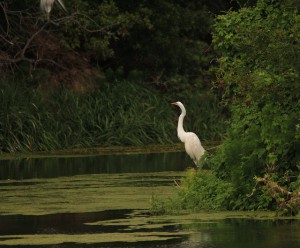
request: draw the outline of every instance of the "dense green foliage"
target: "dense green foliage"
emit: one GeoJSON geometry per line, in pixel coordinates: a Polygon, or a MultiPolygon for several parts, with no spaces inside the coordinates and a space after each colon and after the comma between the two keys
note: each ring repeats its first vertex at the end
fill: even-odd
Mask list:
{"type": "Polygon", "coordinates": [[[234,193],[234,189],[232,184],[221,179],[216,177],[213,173],[206,171],[192,169],[188,169],[184,178],[180,182],[180,189],[178,193],[175,197],[166,200],[162,200],[157,196],[153,196],[151,210],[152,214],[173,213],[181,212],[182,210],[187,211],[196,211],[203,210],[208,211],[225,210],[229,210],[234,202],[232,199],[232,194],[234,193]]]}
{"type": "MultiPolygon", "coordinates": [[[[299,31],[300,25],[300,17],[297,4],[293,1],[259,0],[255,8],[243,8],[238,12],[232,12],[218,18],[214,34],[214,45],[223,53],[220,62],[220,78],[219,82],[225,89],[224,98],[230,106],[232,111],[231,125],[228,133],[228,137],[223,146],[214,158],[213,166],[221,178],[232,181],[240,198],[246,198],[246,193],[250,191],[253,186],[253,176],[259,176],[263,177],[267,175],[287,189],[292,190],[292,182],[299,180],[300,144],[299,114],[300,110],[300,67],[297,59],[300,55],[299,31]]],[[[242,201],[235,207],[244,209],[265,207],[272,203],[271,198],[258,193],[247,199],[246,204],[242,201]]]]}
{"type": "Polygon", "coordinates": [[[88,52],[94,62],[106,68],[117,69],[121,67],[123,71],[123,77],[136,78],[142,78],[152,82],[161,88],[180,87],[183,83],[186,87],[192,81],[196,84],[209,84],[213,75],[209,72],[210,64],[214,54],[210,47],[211,36],[210,31],[213,20],[212,12],[216,13],[229,7],[228,1],[217,1],[213,3],[207,0],[197,1],[166,0],[156,1],[147,0],[141,1],[134,1],[130,0],[125,2],[121,0],[107,1],[97,0],[99,1],[73,0],[69,7],[71,12],[78,10],[84,15],[66,22],[60,39],[68,46],[75,49],[88,52]],[[101,32],[91,32],[91,30],[98,30],[101,32]],[[91,19],[86,19],[87,14],[91,19]]]}
{"type": "Polygon", "coordinates": [[[294,1],[259,0],[256,6],[242,8],[238,11],[232,11],[217,18],[213,34],[215,47],[221,54],[216,87],[224,90],[223,99],[231,111],[232,115],[226,139],[222,145],[207,163],[212,170],[213,175],[210,181],[219,183],[205,183],[204,188],[201,183],[207,176],[199,172],[194,178],[188,181],[188,185],[184,184],[181,194],[186,194],[182,201],[193,202],[192,206],[197,207],[212,202],[219,208],[246,210],[265,209],[278,209],[287,214],[296,214],[300,208],[299,194],[300,184],[299,168],[300,164],[300,69],[298,59],[300,55],[299,31],[300,27],[300,18],[298,6],[294,1]],[[219,186],[230,183],[230,187],[222,187],[226,191],[207,198],[207,192],[218,191],[219,186]]]}
{"type": "Polygon", "coordinates": [[[1,27],[0,32],[5,39],[3,52],[0,56],[8,65],[18,63],[29,63],[36,68],[46,68],[52,72],[75,68],[79,62],[66,61],[60,56],[52,52],[51,57],[48,53],[58,43],[68,51],[68,49],[79,52],[89,59],[92,65],[100,67],[101,71],[122,69],[123,73],[122,77],[128,79],[142,79],[151,82],[161,89],[166,90],[197,86],[210,85],[213,75],[209,70],[214,53],[210,47],[211,36],[210,31],[213,20],[212,12],[216,13],[229,7],[228,1],[193,1],[170,0],[154,1],[147,0],[141,1],[125,1],[120,0],[102,1],[73,0],[65,3],[69,13],[65,13],[58,5],[54,5],[50,17],[50,22],[46,22],[39,10],[38,2],[34,0],[18,1],[10,1],[6,0],[3,9],[6,13],[7,18],[0,18],[1,27]],[[15,15],[9,10],[14,10],[15,15]]]}

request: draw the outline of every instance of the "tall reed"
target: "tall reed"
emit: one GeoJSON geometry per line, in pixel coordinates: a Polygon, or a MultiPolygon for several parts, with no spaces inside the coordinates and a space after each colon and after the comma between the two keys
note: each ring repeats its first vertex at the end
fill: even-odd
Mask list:
{"type": "MultiPolygon", "coordinates": [[[[46,151],[61,149],[82,148],[101,146],[122,146],[129,145],[138,146],[150,144],[169,144],[177,141],[176,130],[178,112],[169,105],[172,97],[163,95],[141,84],[125,81],[103,82],[94,92],[82,94],[66,90],[61,90],[46,94],[25,85],[12,83],[7,81],[1,81],[0,102],[0,151],[5,152],[46,151]]],[[[201,133],[201,137],[206,139],[217,137],[216,133],[219,129],[214,126],[219,117],[219,110],[214,100],[197,104],[192,101],[187,101],[189,107],[188,112],[192,118],[187,121],[187,126],[201,133]],[[211,132],[212,128],[216,129],[216,132],[211,132]]]]}

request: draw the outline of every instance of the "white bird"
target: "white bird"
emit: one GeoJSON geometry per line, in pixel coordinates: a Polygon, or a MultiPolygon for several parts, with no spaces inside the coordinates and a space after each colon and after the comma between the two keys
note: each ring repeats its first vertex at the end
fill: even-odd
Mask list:
{"type": "Polygon", "coordinates": [[[201,144],[200,140],[196,134],[192,132],[185,132],[184,128],[183,127],[183,121],[186,114],[186,110],[184,106],[180,101],[172,103],[170,104],[178,106],[181,110],[181,113],[178,120],[177,133],[179,140],[185,144],[185,149],[187,153],[192,159],[196,165],[197,166],[198,166],[200,159],[204,153],[206,151],[205,150],[201,144]]]}
{"type": "MultiPolygon", "coordinates": [[[[47,16],[48,21],[50,17],[50,13],[52,9],[53,5],[56,0],[40,0],[40,6],[41,10],[45,12],[47,15],[47,16]]],[[[57,0],[61,7],[66,11],[66,8],[63,2],[63,0],[57,0]]]]}

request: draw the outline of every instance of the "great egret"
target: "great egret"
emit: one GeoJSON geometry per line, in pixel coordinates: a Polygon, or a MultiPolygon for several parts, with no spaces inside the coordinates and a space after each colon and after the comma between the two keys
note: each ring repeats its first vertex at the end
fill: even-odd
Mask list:
{"type": "Polygon", "coordinates": [[[184,106],[180,101],[172,103],[170,104],[177,106],[181,109],[181,113],[178,120],[177,133],[179,140],[185,144],[185,149],[187,153],[192,159],[196,165],[197,166],[198,166],[201,156],[204,154],[205,150],[201,144],[200,140],[196,134],[192,132],[185,132],[185,131],[183,127],[183,121],[186,114],[186,110],[184,106]]]}
{"type": "MultiPolygon", "coordinates": [[[[40,4],[41,10],[45,12],[47,15],[47,16],[48,21],[50,17],[50,13],[52,9],[53,5],[56,0],[40,0],[40,4]]],[[[57,0],[60,6],[66,11],[65,4],[64,6],[63,0],[57,0]]]]}

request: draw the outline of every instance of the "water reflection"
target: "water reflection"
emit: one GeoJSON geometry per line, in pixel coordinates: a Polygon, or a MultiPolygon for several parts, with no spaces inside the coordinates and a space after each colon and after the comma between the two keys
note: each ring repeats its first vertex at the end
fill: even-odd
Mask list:
{"type": "MultiPolygon", "coordinates": [[[[34,233],[36,237],[46,238],[42,235],[52,235],[55,242],[55,236],[66,235],[71,235],[73,242],[53,245],[46,245],[41,247],[77,248],[82,247],[123,247],[190,248],[198,247],[203,248],[263,248],[267,247],[278,248],[286,247],[291,248],[298,248],[300,244],[300,222],[296,220],[262,220],[240,219],[231,219],[208,221],[204,221],[198,220],[194,223],[182,224],[178,221],[169,222],[165,221],[167,225],[163,223],[161,219],[156,219],[146,213],[140,214],[135,214],[130,210],[115,210],[90,213],[77,213],[55,214],[39,216],[0,216],[0,236],[4,237],[17,239],[19,234],[21,239],[34,233]],[[89,240],[80,240],[80,242],[76,242],[76,236],[81,234],[83,239],[88,234],[92,234],[94,238],[98,236],[98,241],[94,242],[89,242],[89,240]],[[147,238],[147,233],[153,235],[153,240],[144,241],[138,240],[134,241],[134,237],[143,237],[147,238]],[[126,238],[122,241],[118,240],[118,235],[125,235],[126,238]],[[160,239],[159,233],[161,233],[161,237],[166,237],[165,241],[160,239]],[[113,238],[108,242],[109,238],[105,238],[105,234],[113,238]],[[129,223],[124,225],[125,218],[129,223]],[[137,220],[131,221],[127,219],[135,219],[137,220]]],[[[9,247],[35,247],[30,245],[24,245],[20,244],[16,246],[9,247]]]]}
{"type": "Polygon", "coordinates": [[[198,231],[192,234],[191,234],[188,241],[186,241],[186,247],[211,247],[234,248],[241,248],[239,247],[248,248],[263,248],[267,247],[278,248],[287,247],[292,248],[296,248],[300,247],[300,220],[266,220],[232,219],[225,219],[225,220],[212,223],[211,222],[194,224],[189,227],[198,231]]]}
{"type": "Polygon", "coordinates": [[[85,225],[85,223],[96,221],[102,221],[125,218],[129,214],[131,213],[131,210],[126,209],[122,210],[109,210],[97,212],[81,213],[60,213],[56,214],[36,215],[0,215],[0,237],[3,235],[43,234],[75,234],[103,232],[119,232],[118,228],[114,227],[108,227],[96,226],[85,225]]]}
{"type": "Polygon", "coordinates": [[[124,155],[92,156],[63,158],[37,158],[27,159],[5,160],[0,161],[0,180],[14,179],[18,180],[22,179],[39,178],[51,178],[63,176],[70,176],[87,174],[110,173],[142,173],[168,171],[182,171],[188,166],[193,166],[191,161],[184,152],[175,153],[136,154],[124,155]]]}

